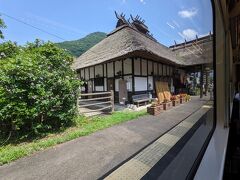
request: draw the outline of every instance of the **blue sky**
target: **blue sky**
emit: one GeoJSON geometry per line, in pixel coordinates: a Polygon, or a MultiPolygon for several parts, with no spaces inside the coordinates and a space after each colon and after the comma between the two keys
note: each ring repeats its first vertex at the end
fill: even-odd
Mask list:
{"type": "Polygon", "coordinates": [[[195,37],[196,33],[200,36],[208,34],[212,29],[212,13],[210,0],[83,0],[43,0],[39,1],[29,0],[0,0],[0,13],[8,28],[4,30],[5,40],[10,40],[15,41],[19,44],[24,44],[28,41],[33,41],[37,38],[47,41],[60,42],[64,40],[75,40],[83,37],[89,33],[99,31],[108,33],[114,29],[117,21],[114,12],[115,10],[120,13],[124,13],[128,19],[130,14],[135,15],[133,16],[140,15],[145,22],[153,36],[161,43],[168,46],[173,44],[174,41],[181,42],[185,39],[189,40],[195,37]],[[53,36],[25,25],[6,16],[7,15],[26,23],[55,35],[53,36]]]}

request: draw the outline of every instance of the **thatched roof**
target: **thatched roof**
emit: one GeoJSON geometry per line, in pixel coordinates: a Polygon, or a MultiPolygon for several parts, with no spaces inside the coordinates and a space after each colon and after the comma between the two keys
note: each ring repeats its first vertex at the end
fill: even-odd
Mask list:
{"type": "Polygon", "coordinates": [[[109,33],[107,37],[76,59],[73,65],[73,69],[78,69],[98,64],[108,61],[115,60],[127,57],[139,56],[145,58],[157,60],[165,63],[178,65],[182,65],[183,63],[180,57],[179,60],[173,51],[167,47],[155,41],[150,37],[138,31],[132,27],[128,25],[124,25],[115,29],[113,32],[109,33]]]}
{"type": "Polygon", "coordinates": [[[170,46],[170,47],[182,61],[184,66],[190,66],[204,64],[212,64],[213,62],[213,42],[212,40],[213,38],[211,34],[210,35],[193,40],[185,43],[177,44],[173,46],[170,46]]]}

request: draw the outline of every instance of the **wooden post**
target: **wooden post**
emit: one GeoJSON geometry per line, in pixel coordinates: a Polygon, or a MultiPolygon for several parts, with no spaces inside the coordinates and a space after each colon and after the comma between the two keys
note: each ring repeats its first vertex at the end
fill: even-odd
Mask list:
{"type": "Polygon", "coordinates": [[[115,91],[111,90],[111,99],[112,111],[110,112],[114,112],[114,92],[115,91]]]}
{"type": "Polygon", "coordinates": [[[148,73],[148,60],[146,60],[147,64],[147,68],[146,66],[147,70],[147,92],[149,92],[149,86],[148,73]]]}
{"type": "Polygon", "coordinates": [[[209,76],[209,72],[208,69],[204,72],[206,72],[206,78],[205,91],[205,96],[207,96],[208,88],[209,81],[209,77],[207,76],[209,76]]]}
{"type": "MultiPolygon", "coordinates": [[[[135,69],[134,66],[135,62],[134,64],[134,58],[132,58],[132,95],[136,94],[135,93],[135,71],[134,73],[135,69]]],[[[132,99],[132,98],[131,97],[131,99],[132,99]]]]}
{"type": "Polygon", "coordinates": [[[122,67],[122,73],[121,74],[123,80],[124,78],[124,60],[121,61],[122,67]]]}
{"type": "Polygon", "coordinates": [[[203,65],[201,65],[200,79],[200,98],[204,97],[203,96],[203,65]]]}

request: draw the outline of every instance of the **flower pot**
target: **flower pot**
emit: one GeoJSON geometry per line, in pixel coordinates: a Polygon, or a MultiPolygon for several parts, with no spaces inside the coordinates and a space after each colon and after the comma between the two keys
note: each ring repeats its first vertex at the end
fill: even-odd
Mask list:
{"type": "Polygon", "coordinates": [[[167,103],[163,103],[163,110],[167,110],[171,108],[172,106],[172,102],[165,102],[167,103]]]}
{"type": "Polygon", "coordinates": [[[155,115],[159,115],[163,108],[162,105],[155,105],[157,106],[153,106],[147,107],[147,112],[152,115],[157,116],[155,115]]]}
{"type": "Polygon", "coordinates": [[[179,98],[180,104],[183,104],[184,102],[183,98],[179,98]]]}
{"type": "Polygon", "coordinates": [[[178,105],[179,105],[179,100],[173,100],[172,102],[172,106],[174,106],[174,107],[178,105]]]}
{"type": "Polygon", "coordinates": [[[191,100],[190,96],[187,96],[186,98],[186,102],[189,102],[191,100]]]}

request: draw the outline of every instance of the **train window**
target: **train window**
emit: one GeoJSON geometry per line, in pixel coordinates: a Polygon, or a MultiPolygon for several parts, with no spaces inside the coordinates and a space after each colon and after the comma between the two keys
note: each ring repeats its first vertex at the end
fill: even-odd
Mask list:
{"type": "MultiPolygon", "coordinates": [[[[139,0],[131,1],[127,0],[103,1],[92,0],[81,2],[36,1],[19,2],[15,0],[2,3],[0,14],[0,65],[4,67],[0,69],[0,146],[0,165],[7,163],[29,154],[34,154],[24,160],[19,160],[12,164],[0,167],[1,179],[16,179],[21,175],[22,179],[31,179],[36,175],[41,179],[48,177],[55,179],[109,179],[193,179],[208,144],[216,128],[216,115],[220,116],[222,111],[216,112],[216,87],[226,89],[224,97],[225,109],[230,109],[231,102],[229,93],[233,91],[235,78],[229,75],[223,78],[220,74],[233,71],[231,64],[226,64],[226,70],[219,67],[220,77],[216,77],[216,63],[221,64],[227,52],[223,51],[215,52],[216,46],[230,49],[230,45],[225,47],[223,42],[216,38],[214,2],[207,0],[196,1],[178,0],[161,1],[139,0]],[[55,148],[46,149],[62,142],[63,144],[55,148]],[[37,154],[32,153],[42,149],[47,150],[37,154]],[[17,10],[11,11],[13,6],[18,6],[17,10]]],[[[232,18],[230,25],[235,33],[226,38],[225,32],[220,32],[221,39],[231,42],[231,37],[236,39],[232,42],[237,50],[239,25],[233,24],[240,19],[232,18]]],[[[225,23],[219,20],[218,25],[225,23]]],[[[222,116],[230,117],[230,113],[222,116]]]]}

